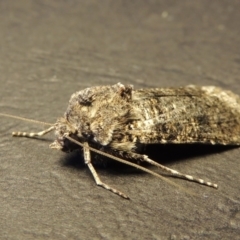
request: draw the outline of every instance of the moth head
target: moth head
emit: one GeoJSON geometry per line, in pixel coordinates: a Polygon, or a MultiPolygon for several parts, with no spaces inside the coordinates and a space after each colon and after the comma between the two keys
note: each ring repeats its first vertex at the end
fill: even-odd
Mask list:
{"type": "Polygon", "coordinates": [[[79,141],[78,137],[77,136],[77,132],[65,118],[60,118],[55,124],[55,131],[56,139],[51,145],[50,143],[50,148],[52,148],[64,151],[65,152],[70,152],[78,148],[78,146],[66,138],[66,136],[69,136],[79,141]]]}
{"type": "Polygon", "coordinates": [[[67,110],[65,113],[63,118],[59,119],[55,125],[56,129],[55,131],[57,139],[50,147],[59,149],[65,151],[71,151],[78,148],[66,138],[66,134],[71,137],[80,142],[91,142],[106,146],[111,142],[113,129],[110,128],[114,128],[116,124],[119,124],[119,119],[124,115],[126,115],[126,110],[116,111],[116,106],[124,106],[130,102],[132,97],[132,86],[126,86],[120,83],[110,86],[99,86],[85,89],[72,94],[67,110]]]}

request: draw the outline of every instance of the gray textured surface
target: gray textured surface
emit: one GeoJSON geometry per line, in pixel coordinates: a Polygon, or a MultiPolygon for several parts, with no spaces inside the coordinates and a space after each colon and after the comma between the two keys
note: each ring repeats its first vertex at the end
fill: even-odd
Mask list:
{"type": "MultiPolygon", "coordinates": [[[[176,86],[191,84],[221,86],[240,94],[240,1],[209,1],[205,0],[163,1],[33,1],[0,1],[0,44],[1,48],[0,63],[0,111],[49,122],[53,122],[64,113],[71,94],[76,91],[89,86],[111,84],[118,82],[134,84],[135,88],[143,87],[176,86]]],[[[128,201],[97,187],[87,169],[78,165],[75,160],[64,160],[66,154],[48,149],[48,145],[55,136],[49,136],[45,141],[11,138],[10,133],[14,130],[38,130],[44,127],[26,122],[0,117],[0,192],[0,239],[138,239],[240,239],[240,180],[239,173],[240,149],[189,147],[167,147],[155,148],[148,152],[168,166],[190,174],[211,180],[218,183],[220,187],[218,191],[200,185],[176,179],[173,180],[194,194],[189,194],[151,176],[139,173],[128,173],[114,168],[98,169],[103,180],[128,194],[132,199],[128,201]]]]}

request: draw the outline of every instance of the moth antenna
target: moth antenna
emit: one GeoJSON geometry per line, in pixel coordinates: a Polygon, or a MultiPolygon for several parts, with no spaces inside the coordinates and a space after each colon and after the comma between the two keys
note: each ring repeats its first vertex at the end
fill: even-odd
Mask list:
{"type": "Polygon", "coordinates": [[[12,136],[23,137],[36,137],[42,136],[46,134],[55,129],[55,126],[54,128],[53,124],[48,123],[36,120],[26,118],[22,117],[19,117],[14,115],[2,113],[0,113],[0,116],[3,116],[12,118],[17,119],[34,123],[51,126],[47,129],[43,131],[35,133],[33,132],[29,133],[25,132],[12,132],[12,136]]]}
{"type": "MultiPolygon", "coordinates": [[[[189,194],[194,195],[196,195],[189,191],[188,191],[182,187],[168,179],[148,169],[136,164],[125,160],[112,155],[101,151],[96,149],[89,146],[87,146],[88,149],[92,151],[99,154],[114,160],[122,163],[136,168],[152,175],[161,179],[178,188],[189,194]]],[[[67,135],[64,136],[69,140],[82,147],[86,147],[85,145],[80,142],[79,142],[71,137],[67,135]]]]}
{"type": "Polygon", "coordinates": [[[12,118],[16,119],[30,122],[39,124],[44,125],[52,126],[54,124],[52,124],[45,122],[40,121],[26,118],[13,115],[10,114],[0,113],[0,116],[3,116],[12,118]]]}

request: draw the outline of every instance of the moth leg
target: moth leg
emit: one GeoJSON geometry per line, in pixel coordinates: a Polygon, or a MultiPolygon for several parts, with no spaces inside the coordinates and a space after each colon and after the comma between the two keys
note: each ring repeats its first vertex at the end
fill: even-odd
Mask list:
{"type": "Polygon", "coordinates": [[[156,166],[162,170],[168,172],[172,175],[180,178],[195,182],[200,183],[200,184],[215,188],[218,188],[218,185],[208,181],[206,181],[202,179],[194,177],[193,176],[181,173],[173,169],[169,168],[154,161],[149,158],[148,156],[144,155],[137,154],[142,160],[151,164],[152,165],[156,166]]]}
{"type": "Polygon", "coordinates": [[[84,155],[84,159],[85,163],[88,167],[92,174],[95,181],[97,185],[102,187],[126,199],[129,199],[129,197],[123,193],[116,189],[102,182],[99,177],[96,171],[91,162],[91,160],[90,151],[88,147],[88,143],[86,142],[82,145],[84,145],[83,149],[84,155]]]}
{"type": "Polygon", "coordinates": [[[56,127],[52,126],[47,129],[43,131],[35,133],[33,132],[28,133],[26,132],[12,132],[12,136],[21,137],[37,137],[42,136],[54,130],[55,128],[56,127]]]}

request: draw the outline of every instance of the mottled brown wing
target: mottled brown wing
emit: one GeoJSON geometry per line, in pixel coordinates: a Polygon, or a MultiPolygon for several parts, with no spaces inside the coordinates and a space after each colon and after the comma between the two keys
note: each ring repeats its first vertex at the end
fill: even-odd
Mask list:
{"type": "Polygon", "coordinates": [[[240,145],[240,97],[229,91],[225,91],[219,88],[211,86],[202,87],[190,86],[180,88],[173,88],[151,89],[138,90],[133,92],[133,109],[139,120],[134,122],[129,132],[135,135],[138,142],[143,144],[162,143],[174,143],[178,144],[185,143],[206,143],[213,144],[236,145],[240,145]]]}

